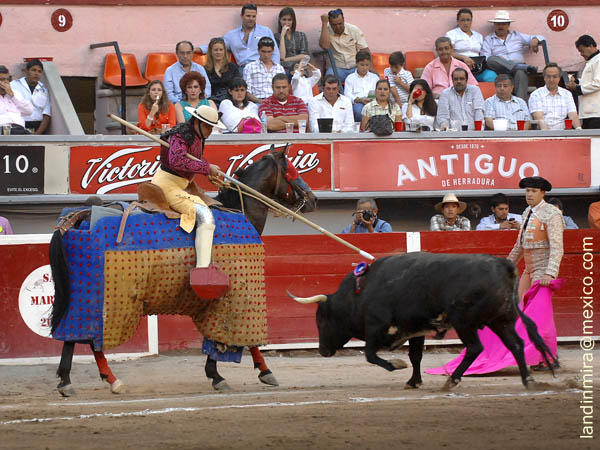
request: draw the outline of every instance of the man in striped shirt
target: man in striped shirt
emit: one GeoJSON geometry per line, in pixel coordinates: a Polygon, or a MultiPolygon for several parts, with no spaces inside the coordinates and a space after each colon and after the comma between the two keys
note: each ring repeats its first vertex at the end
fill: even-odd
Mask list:
{"type": "Polygon", "coordinates": [[[288,123],[292,123],[297,130],[299,120],[308,121],[308,110],[306,104],[299,98],[289,94],[289,82],[285,73],[281,73],[274,76],[272,82],[273,95],[265,99],[261,104],[259,108],[259,117],[264,112],[267,117],[267,128],[269,132],[275,132],[285,130],[288,123]]]}
{"type": "Polygon", "coordinates": [[[493,119],[508,119],[508,130],[517,130],[517,120],[525,120],[524,129],[531,129],[531,122],[530,124],[531,117],[527,105],[524,100],[513,95],[514,83],[510,75],[504,74],[499,74],[495,81],[496,94],[485,100],[485,111],[484,115],[486,128],[494,130],[493,119]]]}

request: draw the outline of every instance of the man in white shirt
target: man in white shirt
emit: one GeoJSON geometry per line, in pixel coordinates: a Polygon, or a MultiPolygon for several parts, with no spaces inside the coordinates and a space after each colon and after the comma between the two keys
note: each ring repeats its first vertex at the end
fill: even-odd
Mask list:
{"type": "Polygon", "coordinates": [[[362,110],[365,105],[374,99],[374,94],[379,76],[369,71],[371,67],[371,54],[366,50],[360,50],[356,55],[356,70],[348,76],[345,81],[345,87],[344,92],[345,96],[349,98],[353,105],[354,120],[359,123],[362,119],[362,110]],[[372,92],[372,98],[368,97],[372,92]]]}
{"type": "Polygon", "coordinates": [[[273,62],[272,57],[275,46],[274,40],[268,37],[262,37],[258,43],[259,59],[246,65],[243,72],[243,77],[248,86],[248,96],[249,100],[257,104],[261,104],[264,100],[273,94],[272,83],[274,76],[280,73],[286,73],[281,65],[273,62]]]}
{"type": "Polygon", "coordinates": [[[169,100],[174,104],[182,101],[182,91],[179,83],[184,74],[193,71],[199,72],[206,79],[205,92],[205,97],[208,98],[211,96],[211,85],[204,67],[198,64],[193,61],[194,47],[190,41],[181,41],[176,44],[176,53],[178,61],[167,68],[164,75],[164,84],[169,100]]]}
{"type": "Polygon", "coordinates": [[[594,39],[588,35],[581,35],[575,43],[577,49],[586,62],[579,81],[572,77],[566,87],[578,96],[579,106],[579,116],[582,121],[582,129],[600,129],[600,52],[594,39]]]}
{"type": "Polygon", "coordinates": [[[334,125],[332,129],[338,129],[344,132],[351,131],[354,124],[352,104],[350,100],[346,96],[339,94],[339,81],[334,75],[327,75],[324,82],[323,92],[312,98],[308,103],[310,126],[311,132],[315,133],[319,132],[318,123],[317,119],[322,118],[333,118],[334,125]]]}
{"type": "Polygon", "coordinates": [[[11,81],[11,87],[15,92],[19,92],[22,98],[31,102],[34,108],[33,113],[29,116],[25,117],[25,127],[30,130],[35,134],[44,134],[50,125],[51,111],[51,105],[49,92],[45,85],[40,81],[43,75],[43,66],[41,60],[34,59],[27,62],[25,70],[26,75],[20,79],[11,81]]]}
{"type": "Polygon", "coordinates": [[[24,117],[29,116],[33,113],[33,106],[30,101],[24,99],[18,92],[14,92],[10,84],[10,75],[8,69],[4,66],[0,64],[0,127],[7,125],[11,127],[10,135],[23,134],[30,134],[25,128],[25,122],[24,117]]]}
{"type": "Polygon", "coordinates": [[[491,197],[490,201],[492,214],[489,216],[483,218],[477,226],[475,230],[508,230],[513,229],[517,230],[520,228],[521,220],[521,216],[513,213],[509,213],[509,204],[508,199],[503,193],[498,193],[491,197]]]}
{"type": "Polygon", "coordinates": [[[572,94],[567,90],[558,86],[562,75],[562,69],[555,63],[548,63],[544,69],[543,74],[545,85],[532,93],[529,100],[529,110],[534,120],[542,121],[539,129],[560,130],[565,129],[565,119],[571,119],[574,127],[581,130],[581,125],[578,116],[572,94]]]}

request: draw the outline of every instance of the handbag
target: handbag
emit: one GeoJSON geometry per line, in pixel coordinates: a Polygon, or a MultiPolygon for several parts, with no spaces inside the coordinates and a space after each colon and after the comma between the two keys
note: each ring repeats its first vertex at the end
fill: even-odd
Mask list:
{"type": "Polygon", "coordinates": [[[484,56],[479,56],[475,57],[470,57],[474,61],[475,65],[473,69],[471,69],[471,73],[475,76],[480,74],[485,70],[487,69],[486,57],[484,56]]]}
{"type": "MultiPolygon", "coordinates": [[[[386,136],[391,135],[394,131],[394,124],[392,120],[388,114],[380,114],[372,116],[369,120],[369,128],[371,132],[378,136],[386,136]]],[[[391,108],[388,102],[388,108],[391,114],[391,108]]]]}
{"type": "Polygon", "coordinates": [[[249,117],[250,118],[245,118],[239,123],[242,125],[241,130],[239,133],[261,133],[261,124],[259,120],[255,118],[249,117]]]}

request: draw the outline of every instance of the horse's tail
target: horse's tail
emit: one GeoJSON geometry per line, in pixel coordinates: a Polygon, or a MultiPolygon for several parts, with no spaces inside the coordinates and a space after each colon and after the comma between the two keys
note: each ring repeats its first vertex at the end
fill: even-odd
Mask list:
{"type": "Polygon", "coordinates": [[[554,375],[553,363],[557,362],[555,357],[539,333],[537,326],[534,321],[519,308],[519,297],[518,293],[519,279],[517,275],[514,287],[514,299],[517,312],[526,328],[529,338],[537,349],[541,354],[544,360],[554,375]],[[549,361],[552,360],[552,363],[549,361]]]}
{"type": "Polygon", "coordinates": [[[50,318],[51,322],[51,332],[54,333],[68,309],[70,300],[69,279],[69,275],[67,261],[63,243],[61,230],[57,229],[54,233],[50,242],[49,253],[49,258],[55,290],[54,301],[50,318]]]}

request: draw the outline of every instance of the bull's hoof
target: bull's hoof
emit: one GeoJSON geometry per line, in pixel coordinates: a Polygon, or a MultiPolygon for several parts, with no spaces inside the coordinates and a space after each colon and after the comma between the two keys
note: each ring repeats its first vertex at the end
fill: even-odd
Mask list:
{"type": "Polygon", "coordinates": [[[57,387],[58,392],[64,397],[70,397],[76,395],[76,393],[71,383],[64,385],[59,384],[57,387]]]}
{"type": "Polygon", "coordinates": [[[220,392],[226,392],[233,391],[233,390],[228,384],[225,379],[220,381],[221,382],[215,383],[213,381],[212,385],[214,389],[220,392]]]}
{"type": "Polygon", "coordinates": [[[406,384],[405,383],[404,389],[408,390],[409,389],[418,389],[422,384],[422,382],[416,382],[416,383],[409,380],[406,384]]]}
{"type": "Polygon", "coordinates": [[[261,372],[258,377],[261,382],[270,386],[279,386],[278,382],[270,370],[266,370],[266,371],[261,372]]]}
{"type": "Polygon", "coordinates": [[[390,360],[389,362],[394,368],[394,370],[403,369],[407,368],[408,366],[406,362],[400,359],[393,359],[395,360],[390,360]]]}
{"type": "Polygon", "coordinates": [[[125,388],[125,384],[121,381],[118,378],[117,380],[113,382],[110,386],[110,391],[114,394],[118,394],[123,393],[125,388]]]}
{"type": "Polygon", "coordinates": [[[446,382],[442,388],[442,391],[449,391],[454,388],[460,383],[460,378],[459,380],[455,380],[450,377],[447,378],[446,382]]]}
{"type": "Polygon", "coordinates": [[[536,388],[536,384],[535,381],[532,376],[528,376],[525,380],[525,382],[524,384],[526,389],[529,390],[533,390],[536,388]]]}

